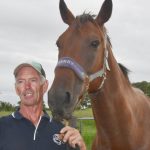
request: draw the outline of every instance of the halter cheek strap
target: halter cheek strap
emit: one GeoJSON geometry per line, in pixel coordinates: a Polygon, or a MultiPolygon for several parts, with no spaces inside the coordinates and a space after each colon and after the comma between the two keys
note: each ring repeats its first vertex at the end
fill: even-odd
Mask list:
{"type": "Polygon", "coordinates": [[[103,68],[97,72],[89,76],[90,80],[91,81],[99,77],[103,77],[105,74],[106,70],[109,70],[110,72],[110,68],[108,62],[108,50],[107,49],[105,50],[104,59],[103,68]]]}

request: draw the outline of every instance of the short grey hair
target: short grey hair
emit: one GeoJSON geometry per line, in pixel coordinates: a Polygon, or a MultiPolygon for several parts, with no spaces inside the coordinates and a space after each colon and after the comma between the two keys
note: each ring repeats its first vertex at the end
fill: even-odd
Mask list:
{"type": "Polygon", "coordinates": [[[46,79],[43,75],[40,75],[41,83],[41,84],[45,84],[43,83],[47,80],[46,79]]]}

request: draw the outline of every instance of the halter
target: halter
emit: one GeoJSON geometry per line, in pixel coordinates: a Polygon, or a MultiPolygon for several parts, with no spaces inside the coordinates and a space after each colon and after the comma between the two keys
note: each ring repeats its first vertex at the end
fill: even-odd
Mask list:
{"type": "Polygon", "coordinates": [[[97,72],[93,74],[89,75],[86,72],[83,67],[79,64],[73,59],[69,57],[64,57],[60,58],[56,66],[56,68],[59,67],[63,67],[68,68],[74,71],[81,81],[82,80],[84,83],[87,91],[89,87],[89,83],[93,81],[95,79],[99,77],[103,77],[103,79],[98,89],[101,89],[103,87],[106,77],[106,71],[109,70],[110,72],[110,68],[108,62],[108,49],[106,47],[106,38],[105,40],[105,45],[104,56],[104,60],[103,67],[97,72]]]}

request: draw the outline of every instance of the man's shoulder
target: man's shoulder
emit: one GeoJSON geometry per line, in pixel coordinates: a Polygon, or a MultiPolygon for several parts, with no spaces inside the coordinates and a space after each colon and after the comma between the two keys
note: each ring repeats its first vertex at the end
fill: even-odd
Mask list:
{"type": "Polygon", "coordinates": [[[5,123],[6,123],[12,120],[12,115],[11,114],[9,115],[0,117],[0,124],[5,123]]]}
{"type": "Polygon", "coordinates": [[[7,116],[0,117],[0,136],[3,134],[1,133],[6,131],[5,130],[9,127],[7,126],[11,126],[12,120],[12,116],[11,115],[7,115],[7,116]]]}

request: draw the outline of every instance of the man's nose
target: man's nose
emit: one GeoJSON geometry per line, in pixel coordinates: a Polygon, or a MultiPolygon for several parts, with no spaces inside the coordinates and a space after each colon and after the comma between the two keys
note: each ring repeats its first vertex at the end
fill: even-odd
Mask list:
{"type": "Polygon", "coordinates": [[[29,81],[26,81],[25,84],[25,88],[28,89],[32,86],[31,85],[29,81]]]}

